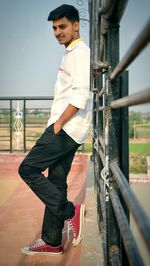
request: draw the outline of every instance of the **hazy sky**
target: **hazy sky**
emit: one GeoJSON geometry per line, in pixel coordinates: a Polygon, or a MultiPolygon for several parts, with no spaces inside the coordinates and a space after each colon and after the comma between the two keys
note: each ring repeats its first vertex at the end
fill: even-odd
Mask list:
{"type": "MultiPolygon", "coordinates": [[[[77,1],[67,1],[57,0],[53,1],[47,0],[0,0],[0,96],[49,96],[53,95],[53,89],[59,65],[64,48],[58,44],[53,35],[51,28],[51,23],[47,21],[48,14],[51,10],[64,3],[73,5],[80,9],[80,7],[77,3],[77,1]]],[[[120,59],[124,55],[143,27],[150,16],[150,0],[129,0],[126,11],[121,22],[120,33],[121,38],[120,45],[120,59]]],[[[144,51],[129,68],[130,72],[130,93],[140,90],[149,86],[150,82],[150,45],[144,51]]],[[[88,25],[85,27],[81,27],[81,35],[88,45],[88,25]]],[[[85,0],[85,6],[87,9],[87,1],[85,0]]]]}

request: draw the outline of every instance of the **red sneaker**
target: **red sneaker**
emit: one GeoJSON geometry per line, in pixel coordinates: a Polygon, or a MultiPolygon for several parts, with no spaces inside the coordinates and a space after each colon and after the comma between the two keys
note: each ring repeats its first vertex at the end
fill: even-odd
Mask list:
{"type": "Polygon", "coordinates": [[[74,237],[72,244],[75,246],[77,246],[81,240],[82,238],[82,233],[84,221],[84,219],[85,205],[83,204],[79,205],[76,205],[75,208],[75,214],[72,218],[67,220],[73,231],[74,237]]]}
{"type": "Polygon", "coordinates": [[[22,248],[21,250],[22,254],[29,255],[38,255],[36,254],[41,255],[59,255],[63,253],[63,250],[61,245],[54,247],[51,246],[46,244],[42,239],[38,239],[35,243],[34,245],[27,247],[22,248]]]}

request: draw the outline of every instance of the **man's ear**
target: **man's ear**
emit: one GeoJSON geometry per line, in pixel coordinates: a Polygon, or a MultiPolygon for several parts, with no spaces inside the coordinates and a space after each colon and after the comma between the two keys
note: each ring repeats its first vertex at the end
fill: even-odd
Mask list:
{"type": "Polygon", "coordinates": [[[80,22],[76,21],[74,23],[74,28],[77,33],[79,30],[79,23],[80,22]]]}

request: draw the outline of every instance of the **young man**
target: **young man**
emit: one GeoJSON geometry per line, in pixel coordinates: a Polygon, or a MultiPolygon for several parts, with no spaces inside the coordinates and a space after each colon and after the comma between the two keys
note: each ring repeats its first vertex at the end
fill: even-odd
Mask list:
{"type": "Polygon", "coordinates": [[[89,49],[79,37],[79,15],[77,10],[71,5],[62,5],[54,10],[49,14],[48,21],[52,21],[53,25],[54,34],[60,44],[65,45],[65,49],[54,90],[54,99],[51,110],[51,116],[48,122],[47,128],[35,145],[21,164],[19,170],[20,175],[33,191],[41,200],[45,205],[45,211],[42,229],[41,239],[37,240],[35,244],[29,247],[24,247],[21,252],[28,255],[39,254],[58,255],[62,253],[63,249],[61,244],[62,238],[62,230],[64,226],[64,222],[66,219],[71,226],[74,235],[73,244],[74,246],[78,245],[82,237],[82,230],[84,215],[84,205],[75,205],[67,200],[67,186],[66,179],[72,163],[74,155],[80,144],[84,142],[87,136],[91,118],[91,101],[89,91],[89,79],[90,57],[89,49]],[[47,178],[41,173],[48,167],[49,171],[47,178]]]}

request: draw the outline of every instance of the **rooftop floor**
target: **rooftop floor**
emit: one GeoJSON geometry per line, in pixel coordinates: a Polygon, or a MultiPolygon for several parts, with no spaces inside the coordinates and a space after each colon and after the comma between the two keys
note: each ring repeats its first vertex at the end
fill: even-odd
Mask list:
{"type": "Polygon", "coordinates": [[[25,155],[6,155],[0,155],[0,235],[1,243],[2,243],[0,251],[0,266],[28,266],[26,265],[46,266],[102,266],[103,264],[101,245],[97,223],[96,204],[93,185],[92,168],[88,155],[76,155],[73,162],[68,178],[68,198],[75,203],[86,203],[86,212],[84,228],[83,240],[76,248],[71,245],[72,233],[67,234],[68,229],[66,223],[63,232],[63,239],[64,253],[59,256],[30,256],[22,255],[20,251],[23,246],[29,245],[35,240],[40,237],[40,233],[44,208],[44,206],[41,202],[20,178],[17,171],[18,167],[25,155]]]}

